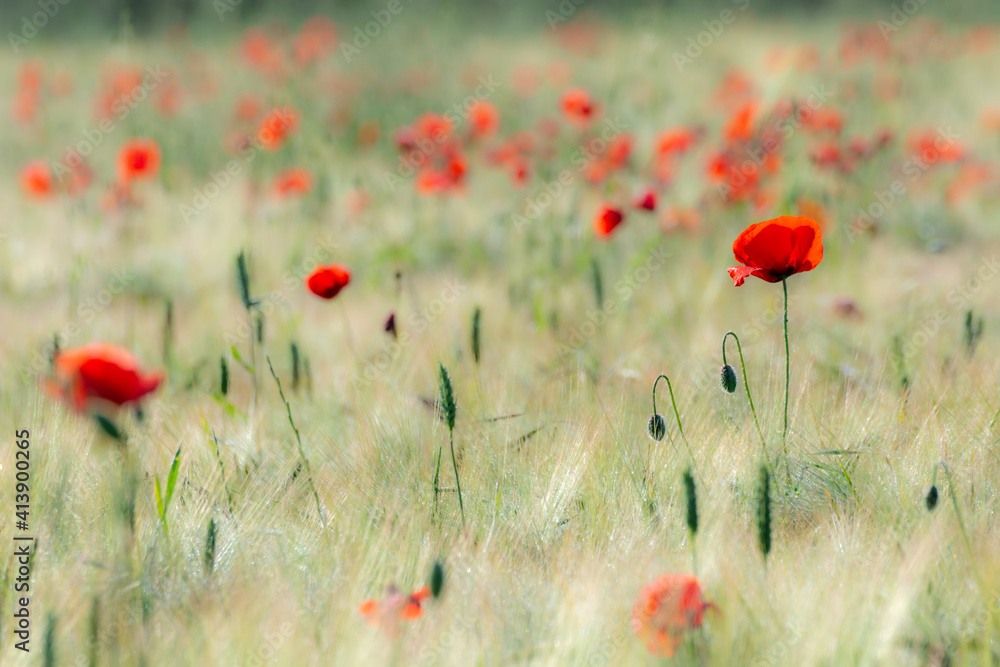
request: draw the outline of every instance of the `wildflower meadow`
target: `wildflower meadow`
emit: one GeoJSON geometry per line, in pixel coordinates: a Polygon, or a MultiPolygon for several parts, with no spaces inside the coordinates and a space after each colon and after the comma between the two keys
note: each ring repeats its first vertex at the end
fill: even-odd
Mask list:
{"type": "Polygon", "coordinates": [[[727,0],[671,3],[390,1],[269,3],[265,0],[14,0],[0,9],[3,155],[0,182],[0,665],[752,665],[1000,665],[1000,191],[1000,13],[990,2],[727,0]]]}

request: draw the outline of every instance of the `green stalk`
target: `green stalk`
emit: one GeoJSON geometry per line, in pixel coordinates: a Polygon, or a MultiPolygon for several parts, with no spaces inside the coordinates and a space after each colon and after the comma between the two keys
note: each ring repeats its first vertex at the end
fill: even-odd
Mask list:
{"type": "Polygon", "coordinates": [[[666,380],[672,404],[673,409],[678,426],[679,432],[683,440],[693,463],[694,461],[694,456],[683,430],[671,383],[667,376],[661,374],[655,379],[652,391],[652,395],[653,415],[657,414],[655,398],[657,385],[660,379],[666,380]]]}
{"type": "Polygon", "coordinates": [[[454,450],[453,437],[453,433],[451,429],[449,431],[449,436],[451,455],[456,482],[456,486],[460,505],[460,512],[462,517],[463,527],[465,524],[464,507],[462,494],[457,467],[457,463],[454,450]]]}
{"type": "Polygon", "coordinates": [[[748,379],[740,341],[736,333],[730,330],[724,337],[722,344],[723,365],[727,365],[726,350],[726,341],[730,335],[735,339],[738,349],[744,383],[744,387],[749,403],[756,428],[761,439],[762,448],[766,462],[770,465],[769,457],[766,447],[766,441],[761,428],[752,398],[750,393],[748,379]]]}
{"type": "Polygon", "coordinates": [[[782,283],[784,296],[784,338],[786,355],[785,376],[786,381],[785,385],[784,406],[783,437],[785,454],[787,458],[788,409],[790,378],[790,352],[788,336],[788,302],[787,279],[782,279],[782,283]]]}

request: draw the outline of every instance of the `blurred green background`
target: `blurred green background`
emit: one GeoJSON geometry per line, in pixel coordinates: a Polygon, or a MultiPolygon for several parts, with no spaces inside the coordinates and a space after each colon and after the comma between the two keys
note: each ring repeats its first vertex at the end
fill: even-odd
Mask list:
{"type": "MultiPolygon", "coordinates": [[[[42,32],[42,39],[93,38],[115,33],[126,23],[139,33],[160,32],[178,24],[188,24],[198,35],[209,36],[216,32],[238,29],[241,24],[270,19],[296,20],[321,13],[345,22],[366,19],[370,11],[385,8],[388,0],[6,0],[0,6],[0,19],[6,33],[19,31],[24,21],[47,8],[51,17],[42,32]]],[[[607,19],[641,19],[649,15],[708,16],[734,4],[745,5],[747,0],[517,0],[398,0],[404,5],[417,5],[439,17],[466,21],[471,28],[526,27],[534,23],[546,26],[545,11],[558,11],[561,3],[576,5],[579,10],[607,19]]],[[[750,10],[763,16],[788,17],[814,16],[819,21],[833,15],[839,19],[849,14],[861,19],[888,18],[894,7],[917,8],[922,15],[937,16],[951,21],[972,23],[996,20],[1000,17],[1000,3],[995,0],[749,0],[750,10]]]]}

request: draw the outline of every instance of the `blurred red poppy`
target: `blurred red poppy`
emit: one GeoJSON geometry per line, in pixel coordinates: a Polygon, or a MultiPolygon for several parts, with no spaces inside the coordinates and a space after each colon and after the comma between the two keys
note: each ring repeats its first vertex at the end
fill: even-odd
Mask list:
{"type": "Polygon", "coordinates": [[[753,138],[754,125],[758,106],[756,101],[749,101],[739,108],[726,125],[724,132],[726,139],[730,141],[745,141],[753,138]]]}
{"type": "Polygon", "coordinates": [[[359,609],[362,616],[367,617],[370,625],[383,629],[388,635],[395,636],[400,632],[400,621],[411,621],[420,618],[423,613],[422,603],[430,597],[430,586],[425,586],[408,595],[402,593],[394,586],[390,585],[387,589],[385,598],[381,600],[369,599],[362,603],[359,609]]]}
{"type": "Polygon", "coordinates": [[[306,278],[306,285],[311,292],[324,299],[332,299],[338,295],[342,289],[348,285],[351,277],[347,268],[337,265],[319,266],[306,278]]]}
{"type": "Polygon", "coordinates": [[[467,112],[467,115],[471,125],[471,133],[473,138],[477,139],[489,137],[496,133],[500,123],[500,114],[494,104],[484,100],[477,100],[470,105],[467,112]]]}
{"type": "Polygon", "coordinates": [[[153,178],[157,174],[160,164],[161,158],[159,146],[154,140],[145,138],[135,138],[125,142],[118,152],[117,166],[119,181],[124,184],[128,184],[134,180],[144,180],[153,178]]]}
{"type": "Polygon", "coordinates": [[[287,107],[273,109],[262,119],[257,132],[257,140],[266,150],[276,151],[282,147],[287,139],[297,131],[299,123],[299,112],[292,108],[287,107]]]}
{"type": "Polygon", "coordinates": [[[21,169],[19,176],[21,187],[24,193],[30,197],[37,199],[46,199],[54,193],[52,174],[48,165],[44,160],[38,159],[30,162],[21,169]]]}
{"type": "Polygon", "coordinates": [[[125,404],[137,402],[145,396],[158,388],[164,377],[159,373],[146,373],[140,370],[138,361],[128,350],[111,344],[96,342],[78,348],[62,351],[55,356],[53,364],[54,378],[47,383],[50,393],[69,402],[78,413],[106,409],[112,410],[125,404]]]}
{"type": "Polygon", "coordinates": [[[614,230],[619,225],[624,221],[623,213],[618,209],[609,205],[602,205],[598,211],[597,215],[594,220],[594,230],[598,237],[605,238],[609,236],[614,230]]]}
{"type": "Polygon", "coordinates": [[[574,88],[565,92],[561,99],[561,106],[564,115],[570,123],[580,127],[585,127],[590,124],[597,114],[597,105],[586,91],[578,88],[574,88]]]}
{"type": "Polygon", "coordinates": [[[685,633],[689,630],[701,627],[705,612],[710,608],[718,608],[712,603],[706,602],[698,579],[692,575],[682,574],[668,574],[657,579],[643,588],[633,608],[631,623],[633,630],[639,639],[643,641],[651,654],[666,657],[673,656],[685,633]]]}
{"type": "Polygon", "coordinates": [[[741,286],[747,277],[752,275],[772,283],[780,282],[793,274],[810,271],[820,263],[823,257],[822,233],[818,224],[809,217],[782,216],[751,225],[739,235],[733,245],[734,258],[745,266],[730,267],[728,271],[736,286],[741,286]]]}
{"type": "Polygon", "coordinates": [[[634,207],[641,210],[652,211],[656,211],[657,200],[656,191],[652,189],[648,189],[639,193],[633,203],[634,207]]]}
{"type": "Polygon", "coordinates": [[[299,196],[307,194],[312,188],[313,184],[313,177],[307,169],[300,167],[293,167],[280,172],[275,179],[274,184],[274,190],[279,197],[286,198],[293,196],[299,196]]]}

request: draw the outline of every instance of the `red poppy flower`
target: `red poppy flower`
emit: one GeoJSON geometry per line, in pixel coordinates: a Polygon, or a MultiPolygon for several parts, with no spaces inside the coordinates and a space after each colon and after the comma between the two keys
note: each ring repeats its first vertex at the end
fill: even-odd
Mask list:
{"type": "Polygon", "coordinates": [[[119,150],[117,165],[119,179],[123,184],[127,184],[134,180],[142,180],[154,178],[159,169],[161,157],[158,144],[153,139],[137,138],[126,142],[119,150]]]}
{"type": "Polygon", "coordinates": [[[633,608],[631,624],[636,636],[643,641],[651,654],[667,657],[673,656],[686,631],[700,627],[703,622],[705,612],[710,608],[717,608],[714,604],[705,601],[698,579],[692,575],[682,574],[668,574],[657,579],[643,588],[633,608]]]}
{"type": "Polygon", "coordinates": [[[680,127],[662,132],[657,138],[656,143],[656,150],[658,157],[667,158],[675,154],[679,155],[687,152],[696,142],[698,138],[698,133],[691,129],[684,127],[680,127]]]}
{"type": "Polygon", "coordinates": [[[500,115],[495,105],[487,101],[481,100],[477,100],[470,105],[467,112],[468,119],[470,119],[472,135],[473,138],[483,138],[491,136],[499,129],[500,115]]]}
{"type": "Polygon", "coordinates": [[[422,603],[431,596],[429,586],[425,586],[408,595],[403,594],[395,586],[391,585],[387,589],[384,600],[368,599],[360,605],[359,612],[368,619],[369,624],[375,627],[380,627],[389,635],[394,636],[399,634],[401,621],[411,621],[420,618],[423,613],[422,603]]]}
{"type": "Polygon", "coordinates": [[[305,195],[312,189],[313,179],[310,173],[307,169],[300,167],[293,167],[280,172],[275,179],[274,184],[274,191],[282,198],[305,195]]]}
{"type": "Polygon", "coordinates": [[[605,161],[608,167],[612,170],[616,170],[622,168],[626,163],[632,151],[633,145],[633,139],[631,135],[626,133],[616,136],[607,143],[607,147],[605,153],[605,161]]]}
{"type": "Polygon", "coordinates": [[[594,229],[598,237],[604,238],[609,236],[614,230],[619,225],[623,222],[624,218],[623,214],[619,209],[606,205],[602,205],[599,210],[597,215],[594,220],[594,229]]]}
{"type": "Polygon", "coordinates": [[[728,141],[747,140],[753,137],[754,123],[757,112],[757,103],[751,100],[739,108],[727,124],[725,130],[725,135],[728,141]]]}
{"type": "Polygon", "coordinates": [[[261,121],[256,136],[261,145],[267,150],[276,151],[282,147],[287,139],[297,130],[299,122],[299,113],[294,109],[287,107],[270,111],[261,121]]]}
{"type": "Polygon", "coordinates": [[[582,127],[587,127],[597,114],[597,105],[586,91],[578,88],[568,90],[562,97],[561,102],[562,109],[565,116],[570,123],[582,127]]]}
{"type": "Polygon", "coordinates": [[[754,224],[740,234],[733,245],[734,257],[745,266],[730,267],[728,271],[736,286],[741,286],[749,275],[753,275],[772,283],[780,282],[791,275],[812,270],[820,263],[823,257],[822,234],[820,227],[813,219],[805,217],[783,216],[754,224]]]}
{"type": "Polygon", "coordinates": [[[89,412],[108,406],[113,409],[125,404],[136,402],[158,388],[164,377],[159,373],[145,373],[139,369],[138,360],[127,350],[110,344],[96,342],[78,348],[62,351],[54,358],[54,378],[47,384],[51,394],[70,402],[73,408],[79,412],[89,412]]]}
{"type": "Polygon", "coordinates": [[[53,192],[53,181],[51,172],[47,164],[44,160],[39,159],[31,161],[22,168],[20,172],[19,178],[22,189],[26,195],[38,199],[44,199],[49,197],[53,192]]]}
{"type": "Polygon", "coordinates": [[[637,209],[649,211],[655,211],[657,203],[656,190],[648,189],[639,194],[634,201],[633,205],[637,209]]]}
{"type": "Polygon", "coordinates": [[[337,265],[332,265],[327,267],[319,266],[306,278],[306,284],[309,290],[318,296],[325,299],[331,299],[337,296],[343,288],[350,283],[350,272],[344,267],[337,265]]]}

